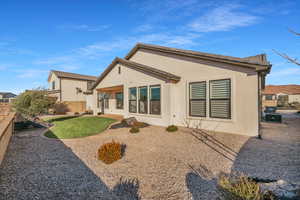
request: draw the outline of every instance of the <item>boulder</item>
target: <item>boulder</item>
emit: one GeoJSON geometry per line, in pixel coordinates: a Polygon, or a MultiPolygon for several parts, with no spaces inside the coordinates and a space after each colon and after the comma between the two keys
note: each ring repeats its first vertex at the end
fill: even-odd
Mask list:
{"type": "Polygon", "coordinates": [[[134,124],[138,122],[135,117],[128,117],[130,118],[123,119],[122,123],[124,123],[129,126],[133,126],[134,124]]]}

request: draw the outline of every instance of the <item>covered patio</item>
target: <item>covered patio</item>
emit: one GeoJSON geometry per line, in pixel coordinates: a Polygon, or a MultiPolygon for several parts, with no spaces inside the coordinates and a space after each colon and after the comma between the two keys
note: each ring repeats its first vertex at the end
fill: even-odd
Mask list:
{"type": "Polygon", "coordinates": [[[113,114],[118,115],[123,114],[124,108],[124,86],[122,85],[118,85],[116,86],[101,88],[96,89],[97,93],[97,97],[98,107],[100,110],[101,114],[113,114]]]}

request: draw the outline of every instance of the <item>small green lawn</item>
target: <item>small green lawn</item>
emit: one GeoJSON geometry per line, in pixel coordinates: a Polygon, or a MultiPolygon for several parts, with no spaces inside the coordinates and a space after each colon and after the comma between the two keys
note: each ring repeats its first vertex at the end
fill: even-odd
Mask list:
{"type": "Polygon", "coordinates": [[[108,118],[103,118],[92,116],[81,117],[73,116],[67,116],[62,117],[57,117],[45,119],[44,120],[55,125],[51,127],[49,131],[45,133],[45,136],[52,138],[66,139],[71,138],[76,138],[89,136],[97,134],[103,131],[111,124],[116,121],[116,120],[108,118]]]}

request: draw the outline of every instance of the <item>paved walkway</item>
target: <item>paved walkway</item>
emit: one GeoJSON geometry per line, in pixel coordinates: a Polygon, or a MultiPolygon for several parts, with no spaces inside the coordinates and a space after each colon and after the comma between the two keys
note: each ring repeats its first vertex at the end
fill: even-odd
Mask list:
{"type": "Polygon", "coordinates": [[[183,129],[174,133],[168,133],[161,127],[152,126],[144,128],[137,134],[129,134],[128,128],[110,129],[98,135],[77,139],[55,140],[41,137],[42,129],[31,131],[21,132],[13,136],[6,156],[0,168],[0,199],[14,200],[19,199],[45,199],[50,200],[63,199],[122,199],[126,200],[145,199],[162,199],[166,200],[189,199],[215,199],[217,195],[216,188],[217,176],[221,173],[243,172],[250,176],[257,176],[261,178],[280,179],[296,182],[300,180],[300,148],[299,144],[300,124],[300,118],[287,118],[281,128],[272,126],[264,128],[263,140],[236,135],[220,133],[209,133],[208,137],[197,133],[191,134],[191,130],[183,129]],[[111,165],[107,165],[97,160],[96,153],[100,145],[111,140],[119,141],[127,145],[124,157],[111,165]],[[286,138],[285,134],[290,135],[286,141],[277,138],[286,138]],[[274,134],[274,129],[278,130],[274,134]]]}

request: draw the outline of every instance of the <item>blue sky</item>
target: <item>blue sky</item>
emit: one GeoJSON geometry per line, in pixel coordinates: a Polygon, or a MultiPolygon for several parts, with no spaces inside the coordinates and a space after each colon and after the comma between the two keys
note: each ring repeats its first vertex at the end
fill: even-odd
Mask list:
{"type": "Polygon", "coordinates": [[[10,91],[18,93],[26,89],[36,88],[40,86],[47,87],[47,78],[49,70],[53,69],[91,75],[99,75],[116,56],[123,57],[137,42],[141,42],[227,55],[240,57],[244,57],[262,53],[266,53],[273,66],[271,74],[267,78],[267,84],[300,84],[300,67],[290,63],[273,53],[272,49],[287,53],[291,56],[300,58],[300,37],[289,32],[288,27],[300,33],[300,2],[289,0],[278,0],[227,1],[171,0],[114,0],[108,1],[102,0],[53,0],[49,1],[33,0],[2,0],[0,6],[0,91],[10,91]]]}

